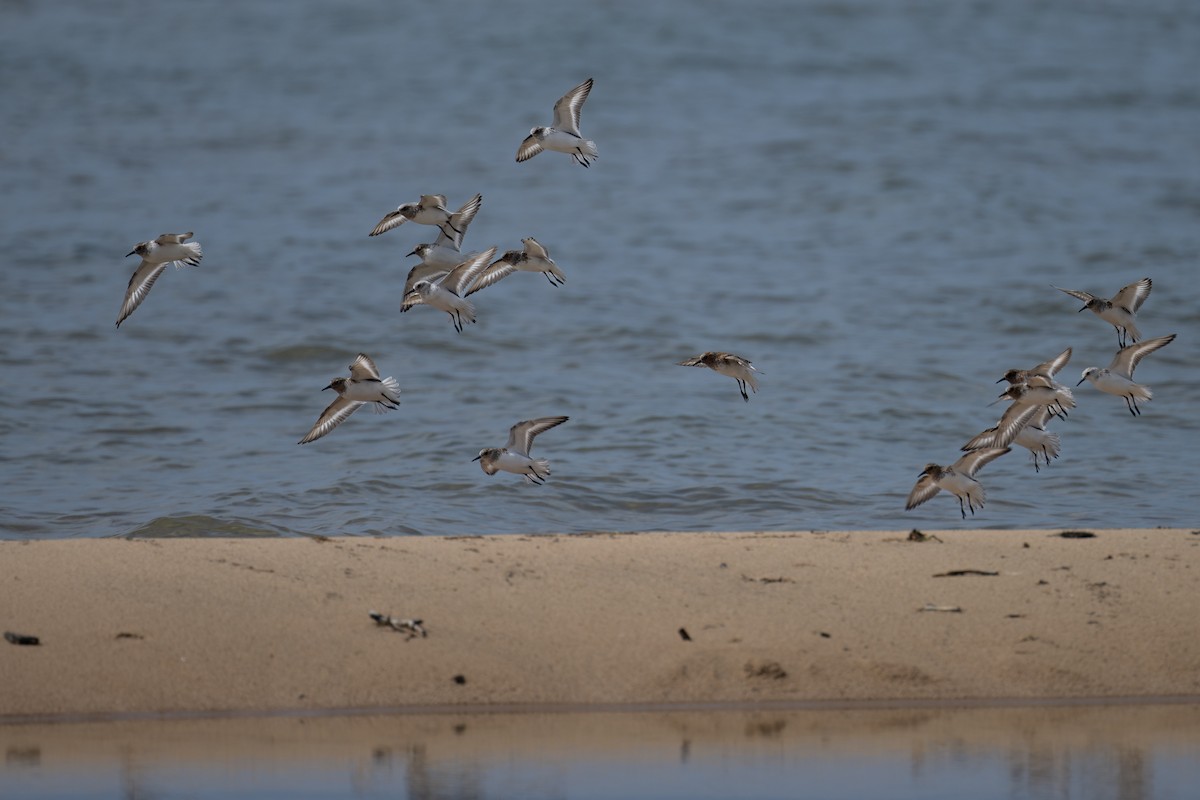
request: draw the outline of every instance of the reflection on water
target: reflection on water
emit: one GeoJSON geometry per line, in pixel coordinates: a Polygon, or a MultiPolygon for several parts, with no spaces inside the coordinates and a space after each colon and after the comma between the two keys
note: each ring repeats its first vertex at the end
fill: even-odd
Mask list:
{"type": "Polygon", "coordinates": [[[725,798],[810,797],[833,798],[1065,798],[1153,800],[1193,797],[1200,778],[1200,705],[943,709],[620,712],[239,719],[0,726],[0,796],[27,798],[226,798],[509,798],[725,798]]]}

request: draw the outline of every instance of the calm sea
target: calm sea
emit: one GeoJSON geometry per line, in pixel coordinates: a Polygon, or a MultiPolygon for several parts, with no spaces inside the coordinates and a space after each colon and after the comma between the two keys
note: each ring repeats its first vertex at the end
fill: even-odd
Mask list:
{"type": "Polygon", "coordinates": [[[21,538],[141,535],[440,534],[581,531],[944,527],[962,525],[954,497],[942,496],[907,514],[903,502],[924,464],[953,462],[962,443],[998,418],[996,378],[1074,347],[1065,380],[1112,359],[1116,333],[1052,285],[1108,294],[1145,275],[1155,282],[1139,318],[1146,337],[1177,332],[1178,341],[1144,360],[1135,375],[1156,391],[1139,419],[1086,383],[1061,433],[1063,456],[1038,474],[1021,448],[980,472],[990,500],[970,527],[1194,526],[1200,473],[1197,269],[1200,257],[1200,8],[1189,2],[892,2],[315,2],[31,2],[0,4],[0,537],[21,538]],[[375,239],[366,235],[385,212],[424,193],[444,193],[455,208],[478,191],[485,197],[465,246],[510,248],[535,235],[568,275],[565,288],[519,273],[478,295],[479,322],[459,335],[440,311],[397,313],[410,250],[434,229],[410,224],[375,239]],[[333,396],[320,390],[362,351],[402,384],[402,408],[379,417],[363,410],[316,444],[296,445],[333,396]],[[550,124],[553,101],[587,76],[596,79],[581,125],[601,158],[588,170],[553,152],[517,165],[515,150],[532,125],[550,124]],[[205,249],[200,267],[166,273],[120,331],[113,324],[135,260],[123,258],[136,241],[189,230],[205,249]],[[486,477],[470,459],[523,418],[565,414],[572,420],[536,440],[555,473],[541,488],[507,474],[486,477]],[[749,356],[764,373],[760,392],[743,404],[732,379],[673,363],[710,348],[749,356]]]}

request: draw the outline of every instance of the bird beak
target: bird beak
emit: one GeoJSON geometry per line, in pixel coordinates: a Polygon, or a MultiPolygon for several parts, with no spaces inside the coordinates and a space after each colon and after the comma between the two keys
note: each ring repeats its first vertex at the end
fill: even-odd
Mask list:
{"type": "Polygon", "coordinates": [[[418,249],[414,249],[414,250],[409,253],[408,253],[406,257],[409,256],[416,255],[418,251],[416,250],[418,249]]]}
{"type": "Polygon", "coordinates": [[[1080,379],[1081,380],[1077,383],[1077,387],[1079,386],[1087,379],[1086,376],[1085,376],[1080,379]]]}
{"type": "Polygon", "coordinates": [[[1003,394],[995,400],[988,404],[989,407],[995,405],[1003,400],[1008,399],[1008,394],[1003,394]]]}
{"type": "Polygon", "coordinates": [[[1000,383],[1006,380],[1005,379],[1003,376],[1002,378],[998,379],[995,383],[999,384],[1000,383]]]}
{"type": "Polygon", "coordinates": [[[1080,309],[1079,309],[1077,313],[1082,312],[1082,311],[1087,309],[1087,308],[1086,304],[1085,306],[1080,309]]]}
{"type": "Polygon", "coordinates": [[[327,390],[333,388],[333,384],[332,383],[323,388],[322,391],[327,390]]]}
{"type": "Polygon", "coordinates": [[[132,250],[134,251],[129,252],[126,257],[128,257],[134,255],[136,252],[136,250],[132,250]]]}
{"type": "Polygon", "coordinates": [[[476,457],[470,460],[473,462],[476,461],[480,461],[481,457],[481,455],[476,457]]]}

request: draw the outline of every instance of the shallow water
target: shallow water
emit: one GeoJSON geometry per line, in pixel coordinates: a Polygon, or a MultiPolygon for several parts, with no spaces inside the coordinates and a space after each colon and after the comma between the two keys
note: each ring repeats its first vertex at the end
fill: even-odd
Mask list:
{"type": "Polygon", "coordinates": [[[28,800],[122,797],[187,798],[491,798],[784,798],[909,798],[1183,800],[1200,784],[1196,706],[1128,705],[952,709],[649,711],[635,713],[479,714],[223,719],[181,721],[1,726],[0,794],[28,800]]]}
{"type": "Polygon", "coordinates": [[[1199,472],[1196,270],[1200,247],[1200,10],[1188,3],[889,2],[427,3],[423,4],[290,2],[9,2],[0,4],[0,192],[0,367],[0,536],[16,538],[141,535],[430,534],[531,531],[893,528],[960,525],[957,503],[945,495],[906,515],[903,502],[924,463],[953,461],[962,443],[996,420],[997,376],[1075,348],[1065,379],[1112,358],[1115,332],[1050,285],[1107,293],[1148,274],[1156,285],[1139,318],[1145,335],[1180,334],[1137,369],[1156,394],[1139,419],[1089,385],[1078,388],[1079,408],[1059,423],[1064,455],[1037,475],[1021,448],[982,471],[990,502],[968,526],[1193,525],[1199,472]],[[365,235],[384,212],[425,192],[445,193],[455,208],[477,191],[485,198],[465,244],[506,249],[536,235],[568,275],[565,288],[520,273],[478,295],[479,323],[459,335],[438,311],[397,312],[410,249],[433,229],[409,224],[376,239],[365,235]],[[361,411],[322,441],[296,446],[333,394],[319,391],[362,350],[403,386],[402,408],[381,417],[361,411]],[[585,171],[555,152],[516,165],[514,151],[530,126],[549,123],[553,100],[588,75],[596,79],[581,128],[600,145],[600,161],[585,171]],[[112,327],[134,260],[121,258],[139,239],[193,229],[206,254],[198,269],[170,270],[119,332],[112,327]],[[561,413],[572,419],[536,441],[555,473],[543,488],[483,473],[469,460],[520,419],[561,413]],[[765,373],[759,393],[743,404],[731,379],[673,363],[710,348],[747,355],[765,373]]]}

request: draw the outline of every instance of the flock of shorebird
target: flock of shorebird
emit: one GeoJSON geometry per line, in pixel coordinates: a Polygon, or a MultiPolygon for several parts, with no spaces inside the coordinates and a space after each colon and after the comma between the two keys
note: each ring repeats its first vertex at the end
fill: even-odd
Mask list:
{"type": "MultiPolygon", "coordinates": [[[[420,304],[445,312],[460,334],[466,322],[476,322],[476,309],[468,297],[517,271],[541,273],[556,287],[565,283],[566,277],[544,246],[532,236],[522,239],[522,250],[509,250],[495,260],[496,246],[477,253],[461,253],[463,239],[483,200],[478,193],[456,211],[449,212],[445,195],[426,194],[387,213],[368,235],[377,236],[410,222],[439,228],[435,242],[418,244],[408,255],[422,259],[407,275],[400,309],[403,313],[420,304]]],[[[299,443],[305,445],[328,434],[361,407],[370,404],[378,414],[399,407],[401,389],[393,376],[384,378],[371,358],[360,352],[349,367],[350,376],[334,378],[326,387],[338,394],[299,443]]],[[[523,162],[546,150],[564,153],[586,168],[599,156],[595,143],[582,137],[579,128],[581,109],[594,84],[589,78],[566,93],[554,105],[552,126],[534,127],[518,148],[516,162],[523,162]]],[[[156,240],[138,243],[128,255],[139,255],[142,259],[129,282],[117,322],[118,327],[142,303],[166,266],[199,265],[203,250],[190,233],[160,235],[156,240]]],[[[483,448],[475,459],[488,476],[502,470],[522,475],[530,483],[541,484],[550,474],[549,461],[529,456],[535,436],[568,420],[565,415],[520,421],[511,427],[505,447],[483,448]]],[[[706,367],[735,379],[744,400],[748,400],[747,387],[757,392],[756,369],[748,360],[729,353],[707,352],[678,364],[706,367]]]]}
{"type": "MultiPolygon", "coordinates": [[[[463,237],[483,202],[480,193],[451,213],[444,195],[427,194],[386,214],[368,235],[377,236],[410,222],[439,228],[435,242],[418,244],[408,255],[422,259],[407,274],[400,311],[423,305],[445,312],[458,332],[476,320],[476,309],[468,297],[517,271],[542,273],[553,286],[563,285],[567,278],[543,245],[532,236],[522,239],[522,250],[510,250],[495,259],[496,246],[476,253],[461,253],[463,237]]],[[[961,448],[967,453],[949,466],[927,464],[907,499],[906,510],[919,506],[944,489],[958,498],[963,518],[985,504],[984,488],[974,477],[980,468],[1009,451],[1013,442],[1031,450],[1036,471],[1060,454],[1060,436],[1045,429],[1052,417],[1065,417],[1076,404],[1071,390],[1054,379],[1072,356],[1070,347],[1056,357],[1027,370],[1010,369],[997,382],[1007,381],[1009,386],[996,402],[1011,401],[997,424],[974,437],[961,448]]],[[[1135,316],[1151,291],[1152,281],[1146,278],[1122,288],[1111,300],[1080,291],[1061,289],[1117,329],[1119,350],[1107,368],[1088,367],[1077,385],[1088,379],[1098,390],[1124,398],[1131,415],[1141,414],[1138,402],[1151,400],[1151,390],[1133,381],[1133,371],[1144,356],[1174,340],[1175,334],[1142,341],[1135,316]]],[[[310,443],[328,434],[361,407],[369,403],[378,414],[398,407],[400,388],[393,376],[384,378],[372,359],[360,353],[349,367],[350,376],[334,378],[326,387],[338,394],[299,443],[310,443]]],[[[516,162],[523,162],[546,150],[567,154],[578,164],[587,168],[599,156],[595,143],[582,137],[579,127],[581,109],[594,84],[590,78],[568,92],[554,104],[552,127],[534,127],[518,147],[516,162]]],[[[197,266],[203,254],[190,233],[164,235],[138,245],[129,253],[142,259],[130,280],[117,321],[118,327],[141,303],[168,264],[197,266]]],[[[550,475],[548,460],[530,457],[534,437],[569,420],[565,415],[522,420],[511,427],[506,446],[481,449],[476,459],[488,476],[502,470],[520,475],[538,485],[550,475]]],[[[749,401],[748,389],[757,392],[757,370],[749,360],[727,352],[706,352],[676,363],[683,366],[705,367],[735,380],[743,400],[749,401]]]]}
{"type": "MultiPolygon", "coordinates": [[[[1071,389],[1054,379],[1072,356],[1072,348],[1068,348],[1057,356],[1028,370],[1010,369],[996,382],[1008,382],[1010,387],[994,402],[1012,401],[997,424],[972,438],[960,448],[967,453],[950,465],[927,464],[907,498],[906,511],[922,504],[944,489],[957,497],[963,518],[984,505],[985,491],[975,476],[980,468],[1010,451],[1009,445],[1014,443],[1031,450],[1035,469],[1040,471],[1039,456],[1048,465],[1060,452],[1060,437],[1045,428],[1052,417],[1065,418],[1076,403],[1071,389]]],[[[1135,316],[1153,288],[1149,277],[1125,286],[1110,300],[1086,292],[1053,287],[1085,303],[1079,311],[1090,310],[1117,330],[1119,349],[1107,368],[1089,367],[1084,370],[1077,386],[1088,380],[1100,391],[1124,398],[1131,415],[1141,415],[1138,402],[1152,399],[1151,389],[1132,380],[1134,369],[1146,355],[1170,343],[1177,337],[1173,334],[1142,340],[1135,316]]]]}

